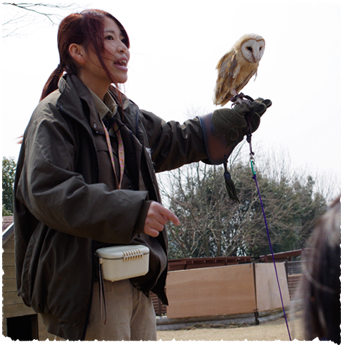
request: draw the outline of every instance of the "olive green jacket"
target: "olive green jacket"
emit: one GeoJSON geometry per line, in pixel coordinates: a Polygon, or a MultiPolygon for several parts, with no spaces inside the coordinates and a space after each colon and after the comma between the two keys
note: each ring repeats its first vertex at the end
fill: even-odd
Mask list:
{"type": "Polygon", "coordinates": [[[15,183],[15,202],[14,219],[17,287],[22,300],[37,312],[50,315],[53,320],[48,331],[69,340],[83,339],[86,331],[91,300],[93,283],[97,280],[95,249],[100,246],[119,244],[146,244],[150,249],[150,268],[147,276],[131,279],[134,285],[148,295],[150,291],[155,292],[166,305],[167,301],[164,291],[167,268],[167,235],[165,229],[156,239],[143,234],[144,221],[151,200],[161,201],[157,184],[155,173],[177,168],[187,163],[208,159],[203,131],[198,118],[188,120],[183,124],[176,122],[166,122],[153,114],[139,109],[135,104],[122,95],[124,107],[121,111],[121,133],[124,141],[126,165],[126,182],[122,190],[113,189],[113,172],[110,168],[110,161],[101,122],[90,122],[96,117],[96,108],[87,88],[76,76],[67,75],[61,78],[58,89],[41,101],[35,110],[26,129],[18,161],[15,183]]]}

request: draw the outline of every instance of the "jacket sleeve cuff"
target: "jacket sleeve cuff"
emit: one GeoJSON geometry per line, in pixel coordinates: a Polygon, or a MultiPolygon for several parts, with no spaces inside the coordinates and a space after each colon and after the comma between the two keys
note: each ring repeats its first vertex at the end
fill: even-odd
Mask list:
{"type": "Polygon", "coordinates": [[[151,200],[147,200],[145,201],[144,201],[140,212],[139,214],[134,228],[135,232],[139,234],[144,232],[144,230],[145,222],[148,210],[152,201],[151,200]]]}
{"type": "Polygon", "coordinates": [[[226,140],[224,136],[220,135],[213,136],[214,129],[212,121],[212,117],[213,113],[211,113],[204,116],[198,117],[200,122],[201,127],[203,132],[206,149],[207,155],[207,159],[201,161],[205,162],[204,163],[217,165],[226,162],[228,158],[232,152],[236,144],[227,146],[226,140]]]}

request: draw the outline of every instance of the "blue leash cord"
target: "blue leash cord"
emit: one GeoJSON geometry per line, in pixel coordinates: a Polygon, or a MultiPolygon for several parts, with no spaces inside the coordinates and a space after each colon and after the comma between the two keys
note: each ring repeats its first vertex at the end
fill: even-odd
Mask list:
{"type": "Polygon", "coordinates": [[[246,116],[246,119],[248,124],[249,132],[247,135],[247,142],[249,143],[250,149],[250,163],[253,176],[252,178],[255,180],[256,186],[258,193],[262,210],[263,215],[267,234],[270,249],[273,261],[279,292],[280,297],[284,316],[287,328],[289,339],[291,341],[292,341],[285,310],[283,300],[277,269],[271,242],[268,226],[265,213],[261,196],[260,191],[258,185],[256,173],[254,167],[254,156],[253,158],[254,152],[252,151],[251,136],[252,138],[251,130],[251,126],[250,122],[246,116]]]}

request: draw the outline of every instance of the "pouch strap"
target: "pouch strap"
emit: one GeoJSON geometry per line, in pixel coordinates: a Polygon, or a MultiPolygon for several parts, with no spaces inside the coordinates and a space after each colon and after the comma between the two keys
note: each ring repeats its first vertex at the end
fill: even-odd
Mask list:
{"type": "Polygon", "coordinates": [[[106,304],[105,295],[105,290],[104,286],[102,268],[101,264],[101,259],[102,258],[98,257],[98,261],[99,277],[99,296],[100,312],[100,316],[102,321],[103,315],[103,309],[104,311],[105,316],[104,319],[104,325],[106,324],[107,318],[106,304]]]}

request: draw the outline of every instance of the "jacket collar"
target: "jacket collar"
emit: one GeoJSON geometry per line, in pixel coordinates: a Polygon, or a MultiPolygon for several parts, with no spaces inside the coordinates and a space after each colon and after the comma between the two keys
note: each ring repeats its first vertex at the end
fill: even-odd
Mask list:
{"type": "Polygon", "coordinates": [[[60,78],[58,86],[61,95],[57,101],[57,107],[62,111],[78,121],[84,125],[84,126],[89,128],[89,124],[87,118],[86,118],[84,113],[82,101],[83,101],[87,104],[89,111],[89,117],[92,121],[90,124],[93,129],[97,130],[101,130],[102,127],[93,98],[91,95],[89,90],[86,86],[77,76],[73,75],[66,74],[60,78]]]}
{"type": "MultiPolygon", "coordinates": [[[[76,75],[72,75],[66,74],[60,78],[58,86],[61,95],[60,96],[57,102],[57,106],[65,113],[74,118],[85,125],[87,121],[83,111],[82,100],[88,105],[89,111],[89,124],[96,131],[102,131],[102,125],[98,115],[97,107],[89,89],[76,75]]],[[[126,112],[130,105],[130,100],[125,95],[121,93],[123,108],[126,112]]],[[[111,86],[110,85],[109,92],[118,104],[118,102],[115,95],[118,90],[111,86]]]]}
{"type": "Polygon", "coordinates": [[[100,117],[102,119],[107,115],[111,117],[115,115],[117,111],[117,107],[118,107],[114,99],[110,94],[108,91],[105,95],[104,100],[104,101],[99,98],[91,89],[89,89],[90,93],[91,94],[100,117]]]}

